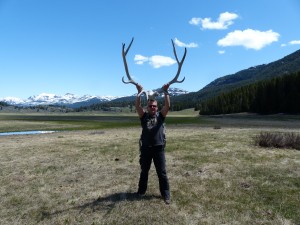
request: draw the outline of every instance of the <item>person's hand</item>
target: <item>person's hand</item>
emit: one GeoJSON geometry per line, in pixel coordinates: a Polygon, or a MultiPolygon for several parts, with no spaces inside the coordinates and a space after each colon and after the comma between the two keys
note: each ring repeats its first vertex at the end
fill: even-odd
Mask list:
{"type": "Polygon", "coordinates": [[[143,88],[140,84],[137,84],[136,86],[138,93],[138,94],[142,92],[143,88]]]}
{"type": "Polygon", "coordinates": [[[162,88],[165,92],[167,92],[170,85],[168,84],[164,84],[162,88]]]}

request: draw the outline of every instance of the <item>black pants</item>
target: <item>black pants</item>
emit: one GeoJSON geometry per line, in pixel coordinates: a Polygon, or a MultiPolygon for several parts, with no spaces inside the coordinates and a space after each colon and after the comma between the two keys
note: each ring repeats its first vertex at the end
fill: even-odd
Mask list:
{"type": "Polygon", "coordinates": [[[146,193],[148,180],[148,174],[151,166],[152,158],[154,163],[159,181],[159,186],[161,195],[165,198],[170,198],[169,184],[166,169],[166,164],[164,146],[156,146],[152,147],[141,147],[140,151],[140,162],[141,170],[139,184],[138,192],[142,194],[146,193]]]}

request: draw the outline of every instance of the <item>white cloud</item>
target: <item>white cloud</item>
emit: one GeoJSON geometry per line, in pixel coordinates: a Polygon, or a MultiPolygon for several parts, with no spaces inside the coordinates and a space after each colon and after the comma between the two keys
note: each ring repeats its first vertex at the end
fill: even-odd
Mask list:
{"type": "Polygon", "coordinates": [[[226,29],[231,25],[233,24],[233,20],[237,19],[238,17],[238,15],[234,13],[225,12],[220,14],[218,20],[215,22],[212,21],[211,18],[203,18],[205,19],[199,18],[192,18],[189,22],[190,24],[198,26],[200,24],[203,30],[204,29],[226,29]]]}
{"type": "Polygon", "coordinates": [[[288,44],[285,43],[281,44],[281,47],[285,47],[289,45],[296,45],[300,44],[300,40],[293,40],[287,43],[288,44]]]}
{"type": "Polygon", "coordinates": [[[134,60],[136,63],[137,64],[141,65],[147,62],[152,66],[155,68],[159,68],[165,66],[170,66],[176,63],[177,62],[173,59],[169,57],[164,56],[156,55],[150,57],[146,57],[141,55],[135,55],[134,60]]]}
{"type": "Polygon", "coordinates": [[[221,54],[225,54],[225,51],[223,50],[219,50],[218,53],[221,54]]]}
{"type": "Polygon", "coordinates": [[[277,42],[280,35],[278,33],[271,31],[273,30],[263,31],[248,29],[242,31],[238,30],[228,33],[227,36],[217,42],[218,45],[223,47],[232,46],[243,46],[248,49],[252,49],[259,50],[273,42],[277,42]]]}
{"type": "Polygon", "coordinates": [[[198,44],[192,42],[192,43],[187,44],[180,41],[176,38],[175,37],[174,42],[175,44],[180,47],[193,48],[199,47],[198,46],[198,44]]]}
{"type": "Polygon", "coordinates": [[[149,58],[149,64],[153,66],[155,68],[159,68],[163,66],[170,66],[176,63],[177,62],[173,59],[172,58],[163,56],[156,55],[149,58]]]}
{"type": "Polygon", "coordinates": [[[148,57],[147,57],[140,55],[135,55],[134,60],[135,62],[136,60],[136,64],[142,65],[143,64],[149,60],[148,57]]]}
{"type": "Polygon", "coordinates": [[[201,20],[201,18],[192,18],[189,22],[190,24],[198,26],[196,25],[200,25],[199,24],[201,20]]]}
{"type": "Polygon", "coordinates": [[[289,44],[291,45],[295,45],[300,44],[300,40],[292,40],[294,41],[290,41],[289,44]]]}
{"type": "MultiPolygon", "coordinates": [[[[134,58],[135,63],[139,65],[144,65],[142,64],[147,63],[150,65],[154,68],[159,68],[165,66],[170,66],[176,63],[177,63],[173,58],[159,55],[156,55],[149,57],[138,54],[137,53],[134,58]]],[[[174,44],[175,44],[180,47],[194,48],[199,46],[195,43],[191,43],[187,44],[180,41],[176,38],[174,40],[174,44]]]]}

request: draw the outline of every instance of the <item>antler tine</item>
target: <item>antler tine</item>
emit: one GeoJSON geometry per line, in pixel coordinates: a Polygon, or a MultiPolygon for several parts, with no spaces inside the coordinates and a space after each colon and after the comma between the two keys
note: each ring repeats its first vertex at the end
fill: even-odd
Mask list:
{"type": "Polygon", "coordinates": [[[128,79],[127,83],[124,79],[124,75],[122,78],[122,82],[126,84],[132,83],[130,84],[138,85],[138,83],[134,81],[131,77],[129,73],[126,57],[127,54],[134,40],[134,39],[133,37],[129,45],[125,51],[125,43],[122,43],[122,53],[123,61],[125,69],[125,71],[128,79]]]}
{"type": "MultiPolygon", "coordinates": [[[[134,37],[133,37],[130,43],[125,52],[125,56],[126,56],[134,40],[134,37]]],[[[125,43],[123,43],[123,51],[125,47],[125,43]]]]}
{"type": "Polygon", "coordinates": [[[179,61],[177,55],[174,43],[172,39],[171,39],[173,47],[173,51],[178,65],[178,70],[176,76],[169,82],[167,83],[170,85],[174,83],[181,83],[185,80],[185,76],[181,81],[178,81],[178,78],[180,74],[182,65],[183,65],[187,52],[187,49],[185,48],[183,57],[181,61],[179,61]]]}

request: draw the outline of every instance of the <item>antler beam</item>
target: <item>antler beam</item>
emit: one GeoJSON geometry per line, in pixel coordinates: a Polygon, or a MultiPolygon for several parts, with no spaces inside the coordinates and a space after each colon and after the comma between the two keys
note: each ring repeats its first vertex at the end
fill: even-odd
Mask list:
{"type": "Polygon", "coordinates": [[[170,85],[174,83],[181,83],[185,80],[185,76],[181,81],[178,81],[178,78],[180,74],[181,70],[183,64],[187,53],[187,49],[185,48],[183,57],[181,61],[179,61],[177,55],[174,43],[172,39],[171,39],[173,47],[173,51],[178,65],[178,70],[176,76],[169,82],[167,83],[170,85]]]}
{"type": "Polygon", "coordinates": [[[127,54],[134,40],[134,39],[133,37],[128,47],[125,52],[125,43],[122,43],[122,53],[123,61],[126,73],[128,80],[128,81],[127,83],[124,79],[124,75],[122,78],[123,83],[127,84],[131,83],[132,84],[137,85],[138,83],[134,81],[131,77],[129,73],[126,57],[127,54]]]}

